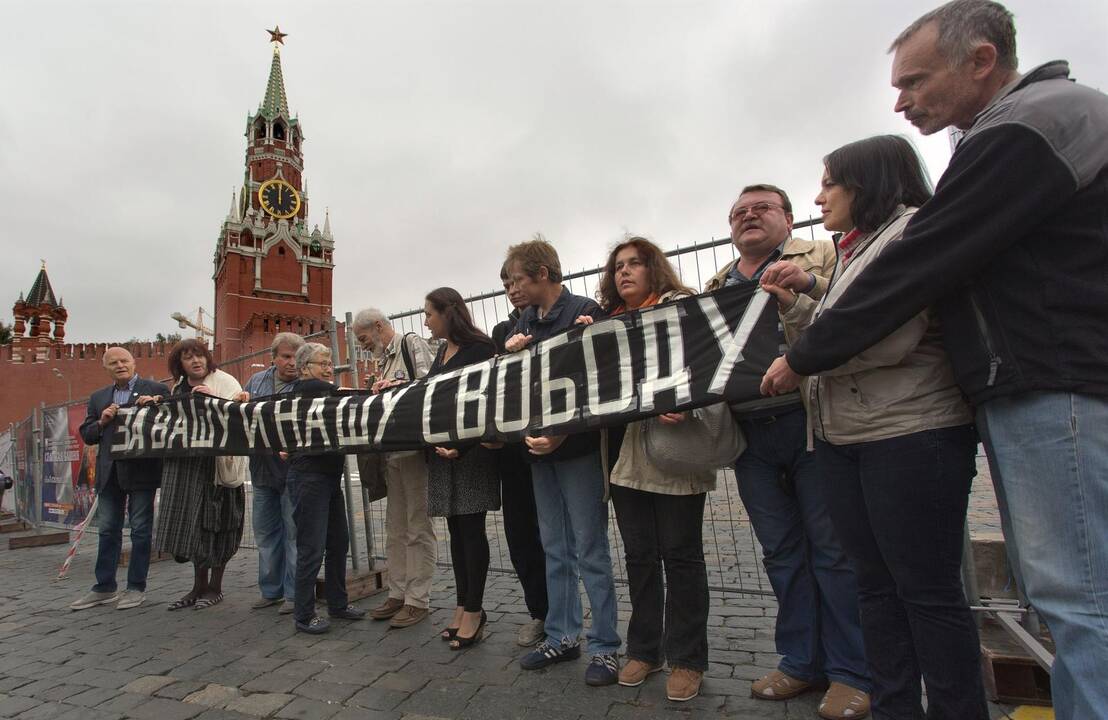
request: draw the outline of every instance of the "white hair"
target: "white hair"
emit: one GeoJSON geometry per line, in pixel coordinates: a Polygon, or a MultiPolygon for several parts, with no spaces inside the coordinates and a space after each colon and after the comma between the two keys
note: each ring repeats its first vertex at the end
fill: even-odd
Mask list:
{"type": "Polygon", "coordinates": [[[276,357],[281,346],[286,346],[295,351],[304,345],[304,338],[298,334],[290,332],[279,332],[273,339],[271,346],[271,356],[276,357]]]}
{"type": "Polygon", "coordinates": [[[352,328],[355,332],[370,327],[379,321],[391,327],[391,324],[385,314],[380,310],[376,308],[367,308],[359,311],[355,316],[352,324],[352,328]]]}
{"type": "Polygon", "coordinates": [[[317,354],[325,354],[328,358],[332,354],[330,348],[319,343],[311,342],[306,342],[297,350],[295,358],[296,370],[300,373],[317,354]]]}

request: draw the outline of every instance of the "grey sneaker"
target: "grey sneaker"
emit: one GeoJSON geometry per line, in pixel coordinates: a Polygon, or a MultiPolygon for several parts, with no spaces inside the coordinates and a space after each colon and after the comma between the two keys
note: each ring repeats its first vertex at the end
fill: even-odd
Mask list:
{"type": "Polygon", "coordinates": [[[119,610],[123,610],[137,607],[143,604],[145,597],[145,592],[141,591],[129,589],[120,594],[116,607],[119,610]]]}
{"type": "Polygon", "coordinates": [[[519,646],[528,647],[535,645],[546,637],[544,620],[538,619],[533,619],[522,625],[517,636],[517,642],[519,646]]]}
{"type": "Polygon", "coordinates": [[[75,611],[86,609],[100,605],[108,604],[116,601],[119,596],[118,592],[101,592],[91,591],[69,605],[70,609],[75,611]]]}
{"type": "Polygon", "coordinates": [[[292,614],[295,609],[295,603],[291,600],[285,599],[278,610],[279,615],[283,615],[292,614]]]}

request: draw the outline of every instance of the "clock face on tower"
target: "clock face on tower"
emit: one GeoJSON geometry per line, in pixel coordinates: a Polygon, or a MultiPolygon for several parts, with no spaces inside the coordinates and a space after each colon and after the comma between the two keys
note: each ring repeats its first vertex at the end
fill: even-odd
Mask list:
{"type": "Polygon", "coordinates": [[[281,179],[272,179],[263,183],[259,189],[258,196],[261,207],[270,215],[278,219],[285,219],[293,217],[300,210],[301,200],[299,194],[290,184],[281,179]]]}

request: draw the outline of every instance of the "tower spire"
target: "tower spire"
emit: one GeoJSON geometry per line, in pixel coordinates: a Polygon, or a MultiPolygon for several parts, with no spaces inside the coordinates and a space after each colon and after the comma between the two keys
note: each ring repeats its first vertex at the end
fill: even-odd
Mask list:
{"type": "Polygon", "coordinates": [[[325,208],[325,221],[323,231],[323,237],[328,240],[332,239],[332,233],[330,223],[329,212],[329,208],[325,208]]]}
{"type": "Polygon", "coordinates": [[[280,116],[289,117],[289,113],[284,84],[278,43],[283,44],[283,38],[288,33],[281,33],[278,26],[274,30],[268,31],[271,35],[274,46],[272,61],[264,99],[261,108],[261,112],[268,120],[280,116]]]}

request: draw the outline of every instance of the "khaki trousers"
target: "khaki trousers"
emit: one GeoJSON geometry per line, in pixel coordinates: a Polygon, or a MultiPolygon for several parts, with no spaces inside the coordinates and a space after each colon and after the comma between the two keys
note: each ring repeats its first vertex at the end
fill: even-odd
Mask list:
{"type": "Polygon", "coordinates": [[[393,453],[386,455],[387,506],[386,511],[386,553],[388,565],[389,597],[418,608],[427,608],[436,558],[436,538],[428,511],[427,488],[427,469],[422,452],[409,453],[393,453]]]}

